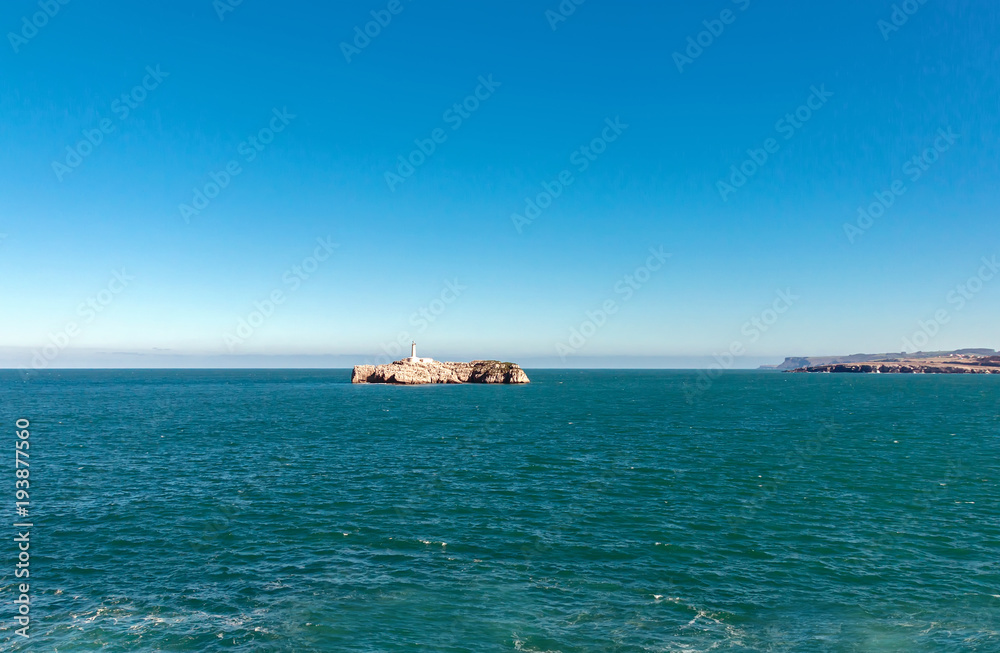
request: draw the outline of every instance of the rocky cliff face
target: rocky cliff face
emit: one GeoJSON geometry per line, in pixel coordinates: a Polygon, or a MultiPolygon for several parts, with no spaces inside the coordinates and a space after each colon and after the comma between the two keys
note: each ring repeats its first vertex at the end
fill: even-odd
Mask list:
{"type": "Polygon", "coordinates": [[[799,368],[789,371],[797,373],[869,373],[934,374],[1000,374],[1000,363],[988,362],[972,365],[946,364],[921,364],[910,362],[883,362],[867,364],[832,364],[799,368]]]}
{"type": "Polygon", "coordinates": [[[529,379],[523,370],[516,364],[491,360],[485,361],[480,360],[467,363],[463,362],[446,362],[414,363],[398,361],[385,365],[360,365],[353,368],[352,383],[424,384],[437,383],[493,383],[516,384],[529,383],[529,379]]]}
{"type": "Polygon", "coordinates": [[[998,353],[991,349],[976,348],[947,351],[906,353],[856,354],[841,356],[786,357],[785,361],[775,366],[761,366],[762,369],[795,370],[799,368],[813,368],[828,367],[840,364],[844,365],[880,362],[897,362],[904,359],[916,361],[930,359],[939,359],[960,357],[984,359],[990,357],[997,357],[998,353]]]}

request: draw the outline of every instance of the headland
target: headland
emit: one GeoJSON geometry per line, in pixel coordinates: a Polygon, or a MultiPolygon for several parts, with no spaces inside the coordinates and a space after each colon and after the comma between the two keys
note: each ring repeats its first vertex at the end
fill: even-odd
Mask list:
{"type": "Polygon", "coordinates": [[[871,354],[855,354],[837,357],[788,357],[782,364],[775,366],[761,366],[765,369],[776,369],[788,372],[805,373],[873,373],[928,374],[1000,374],[1000,354],[992,349],[964,349],[955,351],[871,354]]]}

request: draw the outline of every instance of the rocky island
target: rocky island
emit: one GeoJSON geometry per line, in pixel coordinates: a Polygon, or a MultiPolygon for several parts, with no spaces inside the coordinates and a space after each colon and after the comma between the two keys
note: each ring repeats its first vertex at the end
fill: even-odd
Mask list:
{"type": "Polygon", "coordinates": [[[358,365],[353,368],[352,384],[375,383],[408,385],[446,383],[456,384],[463,383],[525,384],[530,382],[526,374],[517,364],[492,360],[477,360],[469,362],[441,362],[428,358],[417,358],[416,347],[413,342],[410,357],[384,365],[358,365]]]}
{"type": "Polygon", "coordinates": [[[948,352],[925,352],[889,354],[857,354],[841,357],[789,357],[781,364],[772,368],[795,373],[849,373],[936,374],[1000,374],[1000,355],[992,349],[968,349],[948,352]]]}

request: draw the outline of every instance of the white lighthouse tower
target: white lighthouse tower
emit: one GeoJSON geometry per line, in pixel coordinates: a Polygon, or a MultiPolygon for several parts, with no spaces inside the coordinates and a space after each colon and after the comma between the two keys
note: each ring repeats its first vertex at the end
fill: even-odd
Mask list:
{"type": "Polygon", "coordinates": [[[433,358],[423,358],[417,357],[416,352],[416,346],[415,341],[411,341],[411,353],[410,357],[403,359],[405,362],[412,363],[428,363],[433,362],[433,358]]]}

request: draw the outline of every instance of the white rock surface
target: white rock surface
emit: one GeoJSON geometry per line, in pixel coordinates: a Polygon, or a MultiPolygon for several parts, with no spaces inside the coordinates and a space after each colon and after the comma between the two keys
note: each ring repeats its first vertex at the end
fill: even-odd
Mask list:
{"type": "Polygon", "coordinates": [[[385,365],[360,365],[353,368],[352,383],[424,384],[437,383],[494,383],[521,384],[530,382],[524,371],[516,364],[490,360],[480,360],[469,362],[437,362],[417,363],[401,360],[385,365]]]}

